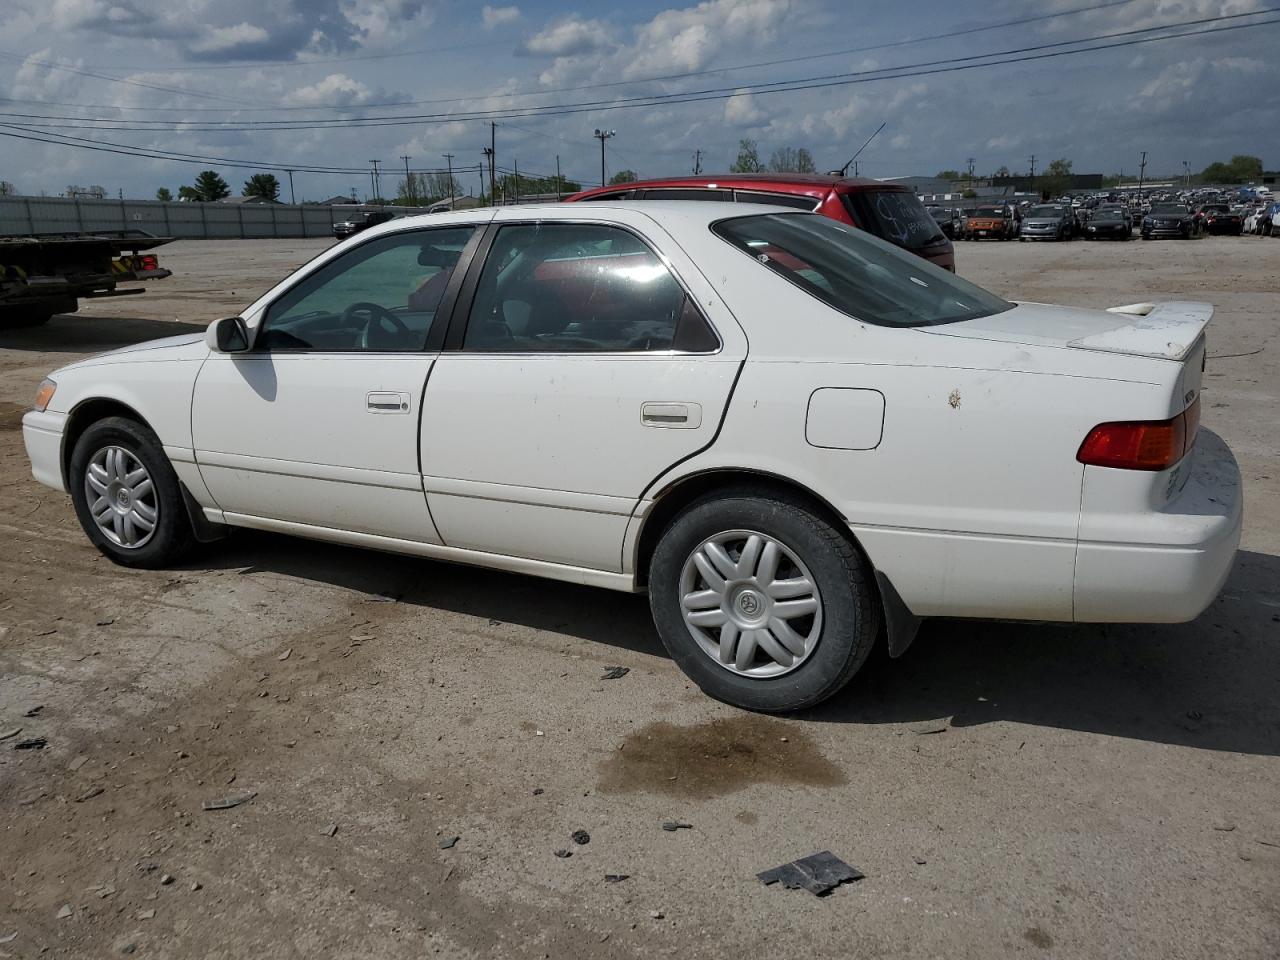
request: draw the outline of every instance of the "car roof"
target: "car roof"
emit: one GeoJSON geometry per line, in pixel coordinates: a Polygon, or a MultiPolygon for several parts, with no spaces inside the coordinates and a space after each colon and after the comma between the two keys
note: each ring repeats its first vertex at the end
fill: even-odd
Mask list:
{"type": "Polygon", "coordinates": [[[816,196],[838,189],[848,192],[858,192],[871,189],[907,191],[904,185],[858,177],[849,177],[832,174],[761,173],[731,173],[650,179],[587,189],[569,197],[566,201],[575,201],[610,192],[638,189],[687,188],[728,188],[798,194],[816,196]]]}

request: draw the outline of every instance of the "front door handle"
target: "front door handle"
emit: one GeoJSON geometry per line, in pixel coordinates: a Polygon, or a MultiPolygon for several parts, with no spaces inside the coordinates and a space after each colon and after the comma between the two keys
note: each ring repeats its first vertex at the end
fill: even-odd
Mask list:
{"type": "Polygon", "coordinates": [[[701,404],[685,402],[647,402],[642,404],[642,425],[653,427],[687,429],[694,429],[700,426],[702,417],[701,404]]]}
{"type": "Polygon", "coordinates": [[[408,414],[412,408],[409,393],[379,391],[367,393],[366,402],[368,412],[379,414],[408,414]]]}

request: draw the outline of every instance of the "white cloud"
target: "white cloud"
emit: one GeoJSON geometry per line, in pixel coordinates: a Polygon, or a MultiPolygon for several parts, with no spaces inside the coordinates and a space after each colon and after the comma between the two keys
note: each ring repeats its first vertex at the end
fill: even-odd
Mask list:
{"type": "Polygon", "coordinates": [[[578,56],[607,49],[613,45],[609,26],[602,21],[581,19],[574,15],[552,24],[528,39],[522,46],[522,51],[535,56],[562,57],[578,56]]]}
{"type": "Polygon", "coordinates": [[[737,125],[749,126],[759,122],[764,116],[763,112],[757,107],[754,99],[750,93],[740,92],[725,101],[723,115],[726,123],[737,125]]]}
{"type": "Polygon", "coordinates": [[[225,27],[209,27],[201,32],[200,39],[191,45],[190,49],[195,52],[205,54],[223,52],[240,46],[265,43],[269,38],[268,32],[260,26],[246,22],[242,22],[233,26],[225,27]]]}
{"type": "Polygon", "coordinates": [[[514,22],[520,19],[521,13],[518,6],[493,7],[487,4],[482,9],[482,22],[485,30],[491,30],[503,25],[514,22]]]}
{"type": "Polygon", "coordinates": [[[334,73],[315,83],[298,88],[286,95],[285,100],[289,105],[312,106],[335,104],[343,106],[352,106],[367,102],[373,97],[373,91],[363,83],[341,73],[334,73]]]}
{"type": "Polygon", "coordinates": [[[704,69],[717,54],[736,47],[762,47],[774,41],[777,27],[784,23],[793,10],[791,0],[707,0],[692,7],[663,11],[637,29],[634,44],[630,49],[623,75],[628,78],[704,69]]]}

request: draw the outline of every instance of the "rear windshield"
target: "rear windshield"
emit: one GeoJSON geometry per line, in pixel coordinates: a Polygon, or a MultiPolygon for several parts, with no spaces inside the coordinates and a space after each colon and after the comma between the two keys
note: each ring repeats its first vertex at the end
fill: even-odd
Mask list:
{"type": "Polygon", "coordinates": [[[859,230],[818,215],[794,214],[769,214],[718,221],[711,230],[761,264],[828,305],[856,319],[883,326],[900,327],[926,326],[968,320],[1010,310],[1014,305],[951,273],[859,230]]]}
{"type": "Polygon", "coordinates": [[[1186,207],[1178,204],[1157,204],[1152,207],[1151,213],[1155,214],[1172,215],[1184,215],[1189,212],[1186,207]]]}
{"type": "Polygon", "coordinates": [[[1062,216],[1062,208],[1053,206],[1039,206],[1031,209],[1027,215],[1032,218],[1056,218],[1062,216]]]}
{"type": "Polygon", "coordinates": [[[842,199],[856,224],[863,229],[896,245],[913,250],[938,243],[947,243],[946,238],[937,223],[914,193],[898,190],[875,190],[843,194],[842,199]]]}
{"type": "Polygon", "coordinates": [[[973,215],[975,217],[1002,218],[1005,214],[1005,210],[1000,207],[991,207],[980,207],[976,209],[973,215]]]}

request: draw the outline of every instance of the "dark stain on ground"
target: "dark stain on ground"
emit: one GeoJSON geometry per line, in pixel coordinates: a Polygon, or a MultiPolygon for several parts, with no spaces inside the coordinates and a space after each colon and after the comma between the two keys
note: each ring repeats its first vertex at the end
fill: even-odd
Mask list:
{"type": "Polygon", "coordinates": [[[21,429],[22,416],[32,408],[28,406],[7,402],[0,402],[0,431],[17,431],[21,429]]]}
{"type": "Polygon", "coordinates": [[[1050,949],[1053,945],[1054,941],[1050,935],[1039,927],[1028,928],[1023,937],[1033,945],[1041,949],[1050,949]]]}
{"type": "Polygon", "coordinates": [[[600,764],[600,791],[606,793],[657,793],[701,799],[729,794],[755,784],[794,784],[812,786],[837,786],[848,782],[845,774],[820,753],[810,737],[795,725],[750,713],[683,727],[663,721],[651,722],[626,738],[618,750],[600,764]]]}

